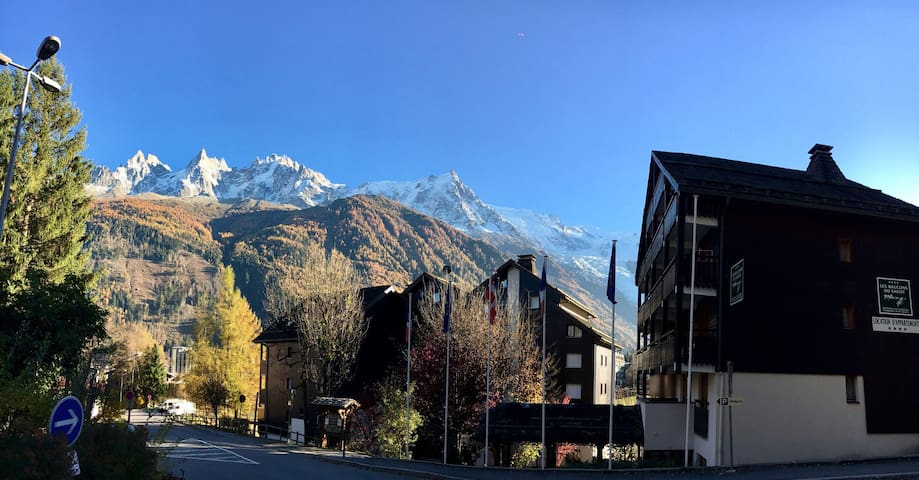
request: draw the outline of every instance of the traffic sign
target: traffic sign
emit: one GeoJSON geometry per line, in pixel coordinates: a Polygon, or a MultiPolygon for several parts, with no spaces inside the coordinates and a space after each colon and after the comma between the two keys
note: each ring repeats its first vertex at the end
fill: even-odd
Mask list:
{"type": "Polygon", "coordinates": [[[76,397],[68,396],[59,401],[52,411],[49,423],[49,432],[52,437],[63,435],[66,437],[68,448],[75,443],[81,432],[83,424],[83,407],[80,401],[76,397]]]}
{"type": "Polygon", "coordinates": [[[744,399],[741,397],[720,397],[717,402],[719,405],[726,406],[740,406],[744,404],[744,399]]]}

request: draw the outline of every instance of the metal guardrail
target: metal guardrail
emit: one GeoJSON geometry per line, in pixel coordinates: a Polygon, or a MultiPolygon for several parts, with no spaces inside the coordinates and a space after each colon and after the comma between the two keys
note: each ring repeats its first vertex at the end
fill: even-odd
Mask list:
{"type": "Polygon", "coordinates": [[[291,431],[287,426],[276,426],[237,418],[223,417],[216,419],[212,416],[204,416],[196,414],[183,414],[175,418],[185,424],[198,425],[253,437],[264,438],[305,446],[307,442],[306,434],[296,431],[291,431]]]}

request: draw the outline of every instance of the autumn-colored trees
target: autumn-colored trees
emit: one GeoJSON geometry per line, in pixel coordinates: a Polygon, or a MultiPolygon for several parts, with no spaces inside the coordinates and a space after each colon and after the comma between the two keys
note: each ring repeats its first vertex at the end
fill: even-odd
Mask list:
{"type": "MultiPolygon", "coordinates": [[[[541,354],[537,345],[534,324],[527,311],[522,309],[510,309],[499,302],[494,326],[490,325],[486,313],[486,302],[479,291],[468,294],[456,294],[452,300],[449,411],[448,429],[449,457],[456,461],[460,456],[458,439],[472,434],[478,426],[485,411],[486,372],[489,358],[491,362],[491,383],[489,405],[493,406],[503,400],[526,402],[540,402],[541,388],[541,354]]],[[[417,315],[421,325],[420,340],[412,353],[412,378],[416,388],[412,402],[426,420],[419,432],[419,440],[415,451],[422,455],[433,456],[442,451],[445,385],[446,337],[442,332],[443,304],[434,300],[433,292],[428,292],[419,304],[417,315]]]]}
{"type": "Polygon", "coordinates": [[[231,267],[223,267],[221,271],[221,283],[215,301],[199,309],[199,316],[195,330],[195,342],[190,354],[191,367],[186,379],[187,390],[200,404],[209,406],[217,418],[219,408],[242,395],[253,399],[258,389],[259,363],[258,346],[251,342],[260,332],[261,326],[245,299],[235,286],[234,274],[231,267]]]}
{"type": "Polygon", "coordinates": [[[298,337],[301,379],[301,384],[312,388],[321,395],[334,395],[343,384],[351,377],[358,353],[367,331],[367,322],[365,318],[361,291],[363,280],[350,260],[334,250],[327,254],[321,246],[312,244],[297,262],[279,267],[268,282],[270,286],[266,302],[266,310],[272,313],[276,321],[286,322],[296,328],[298,337]]]}

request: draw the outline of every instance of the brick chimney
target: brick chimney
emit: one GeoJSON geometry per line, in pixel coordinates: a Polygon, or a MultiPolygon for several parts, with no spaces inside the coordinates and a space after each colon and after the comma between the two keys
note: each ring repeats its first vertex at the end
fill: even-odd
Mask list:
{"type": "Polygon", "coordinates": [[[847,179],[838,167],[832,157],[831,151],[833,147],[828,145],[816,144],[809,150],[810,158],[810,162],[806,171],[806,175],[811,178],[818,181],[830,183],[845,183],[847,179]]]}
{"type": "Polygon", "coordinates": [[[536,264],[536,256],[531,254],[523,254],[518,256],[517,263],[524,269],[529,271],[535,274],[537,273],[536,264]]]}

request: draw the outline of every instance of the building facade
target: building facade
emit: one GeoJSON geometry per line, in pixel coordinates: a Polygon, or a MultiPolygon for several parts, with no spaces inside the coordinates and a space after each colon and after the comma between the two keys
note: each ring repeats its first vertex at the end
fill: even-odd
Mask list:
{"type": "Polygon", "coordinates": [[[633,358],[643,415],[647,455],[683,454],[688,446],[693,464],[720,465],[834,460],[919,454],[919,372],[912,365],[919,357],[919,316],[913,303],[912,281],[919,278],[919,208],[844,178],[826,145],[814,145],[807,170],[794,170],[689,154],[652,151],[636,279],[638,290],[638,348],[633,358]],[[687,398],[690,406],[688,445],[685,439],[687,398]]]}
{"type": "MultiPolygon", "coordinates": [[[[573,404],[608,404],[611,393],[610,378],[612,363],[610,334],[597,328],[597,316],[587,308],[547,281],[546,302],[546,343],[548,352],[555,355],[558,371],[554,379],[573,404]]],[[[508,303],[508,307],[529,310],[531,317],[538,321],[539,299],[540,272],[536,265],[536,257],[532,255],[519,255],[517,260],[509,260],[496,269],[496,277],[500,290],[498,298],[508,303]]],[[[549,272],[547,280],[552,280],[549,272]]]]}

